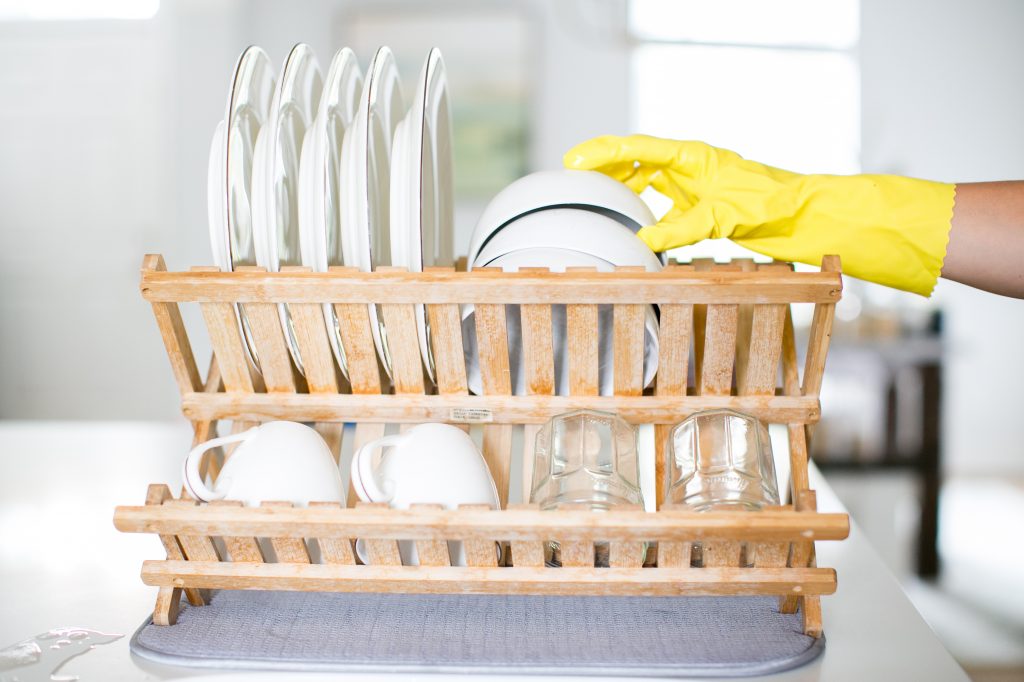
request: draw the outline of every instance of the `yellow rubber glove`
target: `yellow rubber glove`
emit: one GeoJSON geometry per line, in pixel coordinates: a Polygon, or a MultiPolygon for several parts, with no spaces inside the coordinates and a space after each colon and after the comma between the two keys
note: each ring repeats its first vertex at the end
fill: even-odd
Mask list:
{"type": "Polygon", "coordinates": [[[657,225],[644,227],[638,235],[657,252],[711,238],[727,238],[750,249],[777,259],[819,265],[824,254],[839,254],[845,274],[925,296],[929,296],[941,271],[951,225],[955,185],[896,176],[876,175],[802,175],[743,159],[739,154],[699,142],[679,141],[636,135],[627,137],[603,136],[586,141],[570,150],[563,159],[566,168],[597,170],[625,183],[638,193],[650,186],[673,200],[673,207],[657,225]]]}

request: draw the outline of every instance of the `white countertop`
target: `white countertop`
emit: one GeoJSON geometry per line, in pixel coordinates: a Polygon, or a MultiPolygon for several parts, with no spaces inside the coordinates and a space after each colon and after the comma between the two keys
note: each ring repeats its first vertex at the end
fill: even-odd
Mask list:
{"type": "MultiPolygon", "coordinates": [[[[143,586],[139,576],[142,560],[165,556],[156,536],[118,533],[112,526],[113,508],[120,504],[142,504],[149,482],[166,482],[175,487],[180,483],[180,463],[192,438],[186,423],[0,422],[0,661],[0,678],[18,672],[23,682],[50,677],[27,677],[28,667],[3,672],[4,648],[56,628],[71,626],[126,636],[73,659],[59,671],[85,682],[171,679],[204,675],[199,671],[159,666],[131,658],[127,640],[152,609],[157,589],[143,586]]],[[[759,679],[803,681],[968,680],[966,675],[927,626],[854,522],[848,541],[818,543],[818,565],[835,567],[840,585],[837,594],[823,598],[823,617],[827,643],[825,653],[812,663],[793,671],[759,679]]],[[[816,469],[810,475],[822,511],[846,511],[816,469]]],[[[237,676],[217,675],[215,679],[342,679],[344,675],[254,674],[249,672],[237,676]]],[[[359,675],[351,679],[440,679],[438,675],[359,675]]],[[[498,680],[499,676],[459,676],[463,679],[498,680]]]]}

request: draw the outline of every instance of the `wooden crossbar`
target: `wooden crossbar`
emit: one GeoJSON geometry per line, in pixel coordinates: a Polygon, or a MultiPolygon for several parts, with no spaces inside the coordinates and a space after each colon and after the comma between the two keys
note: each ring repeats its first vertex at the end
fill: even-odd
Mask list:
{"type": "Polygon", "coordinates": [[[841,297],[841,278],[836,272],[798,273],[783,270],[747,272],[692,271],[669,268],[660,272],[626,272],[512,273],[433,271],[418,273],[392,271],[364,273],[351,268],[333,268],[327,273],[299,272],[276,273],[256,272],[173,272],[142,270],[141,293],[148,302],[261,303],[316,302],[341,303],[451,303],[534,304],[573,303],[583,304],[696,303],[750,303],[835,302],[841,297]]]}
{"type": "Polygon", "coordinates": [[[835,593],[836,585],[835,570],[826,568],[768,568],[758,569],[724,568],[691,569],[601,568],[461,567],[357,566],[314,564],[276,564],[175,561],[147,561],[143,563],[142,576],[144,584],[161,587],[192,587],[214,589],[238,589],[353,592],[393,592],[423,594],[499,594],[657,596],[823,595],[835,593]]]}
{"type": "Polygon", "coordinates": [[[494,510],[461,510],[421,509],[409,510],[345,509],[322,506],[307,509],[269,506],[250,508],[226,506],[152,506],[118,507],[113,521],[119,531],[183,535],[283,537],[343,537],[458,540],[542,540],[554,537],[571,540],[685,541],[708,539],[763,541],[840,540],[849,536],[849,518],[844,514],[799,513],[791,510],[767,511],[755,514],[739,514],[732,512],[698,513],[679,510],[664,510],[654,514],[641,511],[599,513],[588,511],[565,511],[551,512],[522,509],[494,510]]]}

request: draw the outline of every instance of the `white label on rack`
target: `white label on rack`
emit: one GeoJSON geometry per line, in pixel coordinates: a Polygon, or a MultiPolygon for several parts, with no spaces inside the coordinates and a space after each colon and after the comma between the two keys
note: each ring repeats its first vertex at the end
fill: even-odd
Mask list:
{"type": "Polygon", "coordinates": [[[468,423],[488,423],[493,422],[493,413],[490,409],[474,408],[451,408],[449,421],[468,423]]]}

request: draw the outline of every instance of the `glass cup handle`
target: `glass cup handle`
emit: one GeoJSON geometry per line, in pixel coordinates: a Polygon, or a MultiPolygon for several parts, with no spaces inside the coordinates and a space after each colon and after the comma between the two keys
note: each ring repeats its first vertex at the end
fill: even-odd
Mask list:
{"type": "Polygon", "coordinates": [[[199,464],[203,454],[212,448],[227,444],[243,441],[252,436],[260,428],[258,426],[239,433],[212,439],[199,444],[190,451],[183,464],[183,482],[187,492],[195,499],[202,501],[208,501],[221,499],[226,496],[226,491],[221,492],[212,490],[207,487],[199,471],[199,464]]]}
{"type": "Polygon", "coordinates": [[[372,502],[389,502],[394,494],[393,490],[386,491],[378,485],[372,466],[373,455],[376,450],[391,446],[397,445],[405,441],[405,437],[402,433],[379,438],[365,444],[358,450],[353,458],[351,468],[351,477],[355,491],[363,501],[372,502]]]}

